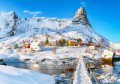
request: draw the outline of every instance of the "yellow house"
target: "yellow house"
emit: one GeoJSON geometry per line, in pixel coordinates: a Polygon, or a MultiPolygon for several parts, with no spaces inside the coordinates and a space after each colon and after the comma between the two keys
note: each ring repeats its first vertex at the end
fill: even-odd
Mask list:
{"type": "Polygon", "coordinates": [[[67,42],[67,46],[78,46],[78,42],[75,40],[68,40],[67,42]]]}

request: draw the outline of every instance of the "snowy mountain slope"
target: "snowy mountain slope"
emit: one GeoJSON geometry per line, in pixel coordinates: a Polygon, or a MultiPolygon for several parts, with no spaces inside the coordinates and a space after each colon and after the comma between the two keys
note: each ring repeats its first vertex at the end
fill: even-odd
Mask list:
{"type": "Polygon", "coordinates": [[[16,25],[17,23],[16,28],[16,34],[20,34],[24,32],[25,33],[26,32],[30,32],[30,31],[34,32],[34,30],[40,30],[41,32],[41,30],[45,31],[46,29],[49,30],[53,30],[53,31],[61,29],[67,26],[71,23],[72,20],[68,19],[60,19],[62,20],[55,18],[51,18],[41,17],[38,17],[34,18],[26,18],[25,20],[21,20],[17,21],[16,25]]]}
{"type": "MultiPolygon", "coordinates": [[[[75,14],[74,18],[72,19],[61,19],[53,18],[41,17],[29,18],[25,18],[25,20],[23,20],[19,18],[15,14],[14,12],[8,12],[8,16],[7,13],[3,14],[1,17],[4,15],[4,19],[3,17],[0,21],[0,26],[5,30],[1,30],[2,34],[1,37],[6,36],[7,36],[8,33],[12,31],[13,32],[14,30],[15,36],[11,37],[7,37],[0,40],[1,44],[2,42],[7,43],[10,38],[15,39],[17,39],[14,42],[17,42],[25,39],[29,39],[31,37],[36,35],[41,38],[42,38],[41,40],[45,41],[45,40],[48,35],[50,39],[54,39],[58,40],[62,38],[68,39],[81,38],[82,40],[87,42],[88,41],[92,40],[94,42],[99,43],[101,42],[107,46],[115,48],[118,48],[110,45],[112,45],[112,43],[111,42],[102,36],[96,33],[92,28],[92,27],[89,22],[87,18],[87,14],[84,8],[82,7],[78,9],[78,10],[75,14]],[[9,23],[9,25],[11,21],[11,26],[10,24],[7,28],[7,25],[5,24],[9,23]],[[5,17],[8,17],[8,19],[5,19],[5,17]],[[4,26],[1,26],[2,25],[4,26]]],[[[13,41],[12,40],[11,44],[13,42],[13,41]]],[[[114,45],[116,45],[115,43],[114,45]]],[[[119,45],[118,43],[117,45],[119,45]]]]}
{"type": "Polygon", "coordinates": [[[16,16],[15,12],[1,12],[0,15],[0,38],[4,38],[5,37],[14,35],[14,33],[16,22],[18,18],[18,16],[16,16]]]}

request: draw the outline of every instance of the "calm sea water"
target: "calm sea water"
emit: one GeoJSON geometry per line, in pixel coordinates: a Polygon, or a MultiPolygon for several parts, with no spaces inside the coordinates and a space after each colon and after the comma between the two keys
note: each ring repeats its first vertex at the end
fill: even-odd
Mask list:
{"type": "Polygon", "coordinates": [[[69,64],[68,66],[68,64],[56,65],[44,64],[40,63],[36,64],[29,63],[19,62],[21,63],[17,62],[16,63],[14,62],[6,62],[8,66],[12,66],[18,68],[27,69],[35,71],[40,73],[45,74],[52,76],[58,76],[59,77],[60,75],[62,77],[62,80],[56,81],[56,83],[54,84],[72,84],[73,80],[65,80],[68,79],[72,78],[74,72],[73,68],[77,67],[76,66],[76,64],[77,62],[73,64],[69,64]],[[61,75],[65,75],[64,76],[63,78],[61,75]]]}

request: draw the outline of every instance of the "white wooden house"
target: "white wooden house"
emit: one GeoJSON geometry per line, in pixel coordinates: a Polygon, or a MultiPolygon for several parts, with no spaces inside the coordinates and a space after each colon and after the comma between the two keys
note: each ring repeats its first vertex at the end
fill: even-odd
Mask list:
{"type": "Polygon", "coordinates": [[[31,42],[30,49],[30,50],[39,51],[44,49],[44,47],[42,43],[40,42],[33,42],[32,44],[31,42]]]}
{"type": "Polygon", "coordinates": [[[49,40],[49,41],[48,45],[51,46],[57,46],[57,41],[55,40],[49,40]]]}
{"type": "Polygon", "coordinates": [[[8,47],[12,49],[17,49],[18,48],[18,44],[12,44],[8,47]]]}
{"type": "Polygon", "coordinates": [[[91,50],[95,50],[97,48],[94,46],[89,46],[90,51],[91,50]]]}

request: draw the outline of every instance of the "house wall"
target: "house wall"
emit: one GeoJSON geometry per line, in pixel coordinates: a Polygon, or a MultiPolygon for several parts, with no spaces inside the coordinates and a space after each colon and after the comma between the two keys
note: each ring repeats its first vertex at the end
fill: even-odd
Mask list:
{"type": "Polygon", "coordinates": [[[69,39],[67,42],[67,46],[71,46],[71,41],[69,39]]]}
{"type": "Polygon", "coordinates": [[[30,48],[30,44],[24,44],[25,49],[26,48],[30,48]]]}
{"type": "Polygon", "coordinates": [[[47,45],[52,46],[56,46],[57,44],[57,42],[55,41],[49,41],[49,44],[47,45]]]}
{"type": "Polygon", "coordinates": [[[17,44],[13,44],[9,47],[12,49],[17,49],[18,47],[18,45],[17,44]]]}
{"type": "Polygon", "coordinates": [[[95,50],[95,46],[89,46],[90,51],[91,50],[95,50]]]}
{"type": "Polygon", "coordinates": [[[69,40],[67,42],[67,46],[78,46],[78,42],[74,42],[69,40]]]}
{"type": "Polygon", "coordinates": [[[39,51],[40,49],[40,47],[38,46],[30,46],[30,49],[32,49],[36,51],[39,51]]]}

